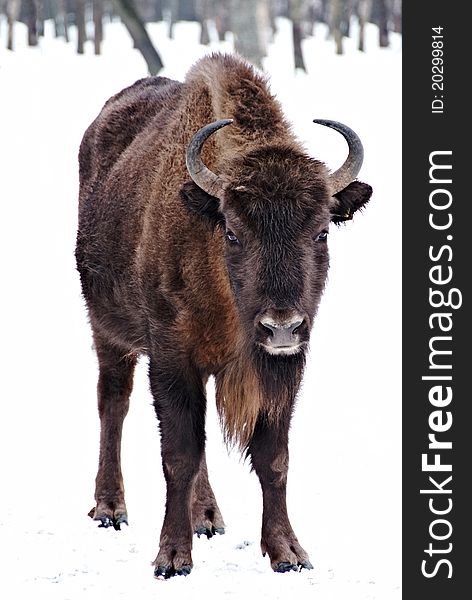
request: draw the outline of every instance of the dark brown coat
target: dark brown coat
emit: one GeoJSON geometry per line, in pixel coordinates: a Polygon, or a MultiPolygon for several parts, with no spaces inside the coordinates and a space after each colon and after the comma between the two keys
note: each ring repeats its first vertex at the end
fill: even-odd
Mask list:
{"type": "Polygon", "coordinates": [[[289,523],[285,505],[285,490],[288,461],[288,426],[302,374],[310,329],[324,286],[329,262],[324,232],[331,221],[353,213],[368,200],[371,190],[365,183],[353,182],[335,198],[331,196],[326,166],[308,156],[293,135],[264,78],[238,57],[216,55],[199,60],[182,83],[159,77],[143,79],[111,98],[84,135],[80,151],[80,207],[76,256],[100,365],[98,395],[102,430],[94,518],[106,526],[127,522],[120,462],[121,427],[127,411],[135,362],[140,353],[148,354],[150,382],[162,436],[162,461],[167,484],[166,512],[155,569],[156,575],[187,574],[191,568],[191,532],[211,534],[224,531],[224,524],[208,480],[204,454],[205,384],[211,374],[216,378],[217,402],[227,440],[245,448],[261,481],[264,500],[262,548],[270,557],[273,569],[281,571],[311,566],[289,523]],[[191,181],[185,165],[186,148],[194,134],[206,124],[228,117],[235,121],[208,139],[202,150],[203,163],[221,178],[224,190],[216,199],[191,181]],[[294,350],[271,350],[273,338],[296,316],[301,316],[293,328],[294,350]]]}

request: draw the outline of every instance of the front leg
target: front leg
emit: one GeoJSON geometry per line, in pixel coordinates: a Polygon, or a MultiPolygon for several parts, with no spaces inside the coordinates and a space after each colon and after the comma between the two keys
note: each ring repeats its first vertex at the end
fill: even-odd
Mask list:
{"type": "Polygon", "coordinates": [[[168,578],[174,575],[189,575],[193,565],[191,555],[193,531],[191,503],[194,484],[201,465],[205,442],[204,428],[206,404],[203,382],[196,369],[189,366],[179,366],[176,361],[163,368],[151,359],[150,368],[150,379],[156,413],[160,423],[162,463],[167,489],[165,517],[161,532],[159,552],[154,562],[154,576],[168,578]]]}
{"type": "Polygon", "coordinates": [[[252,464],[260,480],[263,496],[263,513],[261,547],[263,555],[269,554],[271,565],[274,571],[283,572],[304,568],[309,569],[313,568],[306,553],[299,543],[289,521],[286,503],[286,487],[288,467],[288,441],[289,415],[273,424],[262,414],[258,419],[248,450],[252,464]]]}

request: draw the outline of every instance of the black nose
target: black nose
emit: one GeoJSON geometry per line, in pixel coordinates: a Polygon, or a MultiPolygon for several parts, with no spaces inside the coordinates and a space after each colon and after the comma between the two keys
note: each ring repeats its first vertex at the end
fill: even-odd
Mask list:
{"type": "Polygon", "coordinates": [[[297,341],[295,338],[297,331],[303,323],[303,319],[297,318],[298,319],[288,323],[287,322],[278,324],[270,319],[264,318],[260,320],[260,325],[269,333],[271,345],[275,347],[291,346],[297,341]]]}

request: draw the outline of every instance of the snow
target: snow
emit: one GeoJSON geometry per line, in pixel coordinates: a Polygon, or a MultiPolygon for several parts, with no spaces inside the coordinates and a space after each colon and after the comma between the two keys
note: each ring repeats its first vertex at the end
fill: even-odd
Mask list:
{"type": "MultiPolygon", "coordinates": [[[[86,516],[93,503],[99,432],[95,401],[96,364],[73,256],[76,229],[77,153],[82,134],[108,97],[146,74],[145,65],[119,23],[107,24],[103,56],[95,57],[88,42],[85,56],[77,56],[72,46],[52,38],[51,27],[38,48],[25,48],[25,27],[17,25],[17,52],[5,51],[5,21],[0,22],[0,265],[3,282],[0,313],[3,414],[0,424],[1,487],[0,506],[1,598],[75,599],[236,598],[399,599],[401,578],[400,381],[401,264],[400,37],[393,36],[391,49],[378,49],[375,26],[367,27],[367,54],[356,51],[354,40],[346,40],[346,56],[338,57],[320,25],[316,36],[303,42],[309,74],[293,73],[288,23],[283,21],[266,63],[274,90],[307,149],[334,169],[343,161],[347,149],[340,135],[312,123],[312,118],[329,118],[346,122],[358,132],[364,143],[366,156],[360,177],[375,187],[370,206],[351,223],[330,232],[331,268],[329,282],[314,328],[308,367],[291,430],[288,502],[292,524],[316,569],[299,573],[274,574],[259,548],[262,503],[258,480],[237,454],[226,452],[216,418],[213,388],[209,385],[208,456],[210,478],[228,528],[224,537],[194,539],[193,574],[164,582],[153,579],[150,564],[157,552],[165,498],[157,429],[146,377],[146,360],[139,365],[123,438],[123,464],[130,524],[119,532],[100,529],[86,516]]],[[[177,24],[175,40],[168,40],[162,23],[149,26],[166,66],[163,75],[181,79],[191,64],[209,49],[198,45],[198,27],[194,24],[177,24]]],[[[211,48],[232,49],[229,41],[211,48]]]]}

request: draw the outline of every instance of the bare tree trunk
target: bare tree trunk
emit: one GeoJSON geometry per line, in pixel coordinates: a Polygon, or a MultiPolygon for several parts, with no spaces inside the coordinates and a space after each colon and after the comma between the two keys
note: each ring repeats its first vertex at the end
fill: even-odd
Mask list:
{"type": "Polygon", "coordinates": [[[14,50],[14,25],[18,18],[21,6],[21,0],[8,0],[6,5],[7,23],[8,27],[7,38],[7,50],[14,50]]]}
{"type": "Polygon", "coordinates": [[[33,0],[36,6],[37,18],[36,24],[37,30],[37,37],[44,37],[44,20],[45,22],[44,13],[45,12],[44,5],[44,0],[33,0]]]}
{"type": "Polygon", "coordinates": [[[213,13],[215,21],[215,25],[218,33],[219,41],[224,41],[226,32],[230,31],[230,0],[213,0],[213,13]]]}
{"type": "Polygon", "coordinates": [[[85,11],[85,0],[75,0],[76,6],[76,14],[77,36],[77,54],[84,54],[84,46],[86,39],[85,11]]]}
{"type": "Polygon", "coordinates": [[[275,4],[272,0],[269,0],[268,7],[268,11],[270,30],[270,41],[273,42],[277,31],[276,15],[275,4]]]}
{"type": "Polygon", "coordinates": [[[60,6],[58,0],[50,0],[49,5],[49,10],[52,15],[54,26],[54,34],[55,38],[61,37],[62,33],[62,18],[60,12],[60,6]]]}
{"type": "Polygon", "coordinates": [[[336,54],[343,55],[343,45],[342,22],[343,4],[342,0],[332,0],[331,5],[331,23],[336,49],[336,54]]]}
{"type": "Polygon", "coordinates": [[[302,38],[302,26],[300,22],[292,21],[292,33],[293,39],[294,55],[295,69],[300,69],[306,72],[306,67],[304,61],[301,44],[302,38]]]}
{"type": "Polygon", "coordinates": [[[174,26],[178,19],[179,5],[179,0],[166,0],[165,5],[166,3],[166,10],[168,18],[168,37],[173,40],[174,37],[174,26]]]}
{"type": "Polygon", "coordinates": [[[231,13],[232,23],[232,28],[235,38],[235,50],[257,67],[262,68],[262,58],[266,56],[265,31],[268,21],[268,6],[266,0],[233,0],[231,13]]]}
{"type": "Polygon", "coordinates": [[[95,55],[101,55],[101,44],[103,40],[103,0],[93,0],[93,10],[94,32],[94,51],[95,55]]]}
{"type": "Polygon", "coordinates": [[[69,42],[68,28],[67,17],[67,13],[65,0],[51,0],[51,5],[54,15],[55,38],[56,37],[64,36],[66,42],[69,42]]]}
{"type": "Polygon", "coordinates": [[[330,0],[321,0],[321,2],[320,21],[326,23],[330,27],[331,18],[330,15],[330,0]]]}
{"type": "Polygon", "coordinates": [[[306,72],[306,67],[304,61],[301,42],[303,37],[302,30],[302,23],[307,11],[307,6],[305,0],[289,0],[288,5],[288,15],[292,22],[292,30],[294,57],[295,69],[301,69],[306,72]]]}
{"type": "Polygon", "coordinates": [[[402,33],[402,0],[393,0],[392,13],[393,26],[393,30],[397,33],[402,33]]]}
{"type": "Polygon", "coordinates": [[[208,28],[208,21],[210,17],[210,0],[196,0],[196,9],[197,15],[201,25],[200,44],[207,45],[210,43],[210,40],[208,28]]]}
{"type": "Polygon", "coordinates": [[[379,29],[379,47],[389,47],[389,19],[390,13],[388,0],[376,0],[377,4],[377,22],[379,29]]]}
{"type": "Polygon", "coordinates": [[[365,51],[365,26],[370,16],[372,4],[372,0],[359,0],[358,10],[359,28],[359,36],[358,47],[359,51],[365,51]]]}
{"type": "Polygon", "coordinates": [[[137,12],[132,0],[114,0],[118,11],[134,42],[136,47],[141,53],[146,62],[150,75],[156,75],[163,67],[163,63],[147,32],[144,24],[137,12]]]}
{"type": "Polygon", "coordinates": [[[55,7],[54,12],[53,20],[54,24],[54,37],[57,38],[61,36],[62,27],[61,26],[59,11],[55,9],[58,7],[55,7]]]}
{"type": "Polygon", "coordinates": [[[309,31],[308,35],[310,36],[314,35],[315,25],[319,17],[319,10],[317,11],[315,7],[312,3],[308,3],[308,7],[307,12],[306,19],[309,26],[309,31]]]}
{"type": "Polygon", "coordinates": [[[353,0],[342,0],[342,9],[341,26],[341,30],[342,34],[346,37],[350,37],[350,23],[353,7],[353,0]]]}
{"type": "Polygon", "coordinates": [[[59,0],[60,13],[62,17],[63,23],[63,32],[65,40],[68,44],[70,40],[69,35],[68,25],[69,27],[67,9],[65,0],[59,0]]]}
{"type": "Polygon", "coordinates": [[[36,0],[23,0],[24,11],[24,16],[27,27],[28,33],[28,46],[38,46],[38,30],[37,28],[38,8],[36,0]]]}

